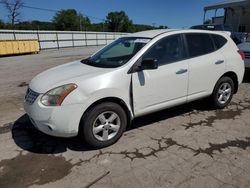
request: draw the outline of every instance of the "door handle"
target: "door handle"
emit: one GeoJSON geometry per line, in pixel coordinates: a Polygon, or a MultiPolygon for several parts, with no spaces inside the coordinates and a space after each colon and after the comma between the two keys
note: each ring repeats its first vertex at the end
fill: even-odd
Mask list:
{"type": "Polygon", "coordinates": [[[177,71],[176,74],[182,74],[187,72],[189,70],[185,69],[181,69],[177,71]]]}
{"type": "Polygon", "coordinates": [[[219,60],[214,63],[217,65],[224,63],[224,60],[219,60]]]}

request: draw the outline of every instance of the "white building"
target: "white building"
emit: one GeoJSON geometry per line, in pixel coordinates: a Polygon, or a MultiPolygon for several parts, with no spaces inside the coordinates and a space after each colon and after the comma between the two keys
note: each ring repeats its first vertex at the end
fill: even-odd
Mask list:
{"type": "Polygon", "coordinates": [[[250,32],[250,0],[228,0],[223,2],[210,5],[204,7],[204,17],[203,21],[204,23],[207,19],[207,15],[212,12],[213,14],[211,19],[213,24],[223,24],[231,28],[235,32],[250,32]]]}

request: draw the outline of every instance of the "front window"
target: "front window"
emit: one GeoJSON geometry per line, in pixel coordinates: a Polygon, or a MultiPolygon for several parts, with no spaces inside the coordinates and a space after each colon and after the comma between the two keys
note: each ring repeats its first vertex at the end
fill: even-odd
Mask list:
{"type": "Polygon", "coordinates": [[[109,68],[113,68],[121,66],[128,62],[141,48],[147,44],[150,40],[149,38],[128,37],[124,37],[117,40],[110,44],[93,56],[87,59],[83,60],[82,59],[82,63],[97,67],[109,68]]]}
{"type": "Polygon", "coordinates": [[[143,59],[152,59],[157,60],[157,62],[159,66],[167,64],[176,62],[185,59],[185,55],[183,47],[183,44],[181,36],[181,35],[176,34],[178,35],[169,36],[165,38],[162,39],[155,44],[143,55],[143,59]]]}

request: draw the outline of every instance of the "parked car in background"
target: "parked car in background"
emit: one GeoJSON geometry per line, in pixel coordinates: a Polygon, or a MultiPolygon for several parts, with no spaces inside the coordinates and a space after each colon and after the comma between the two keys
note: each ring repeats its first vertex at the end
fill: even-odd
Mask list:
{"type": "Polygon", "coordinates": [[[230,35],[233,40],[236,44],[239,44],[243,42],[245,37],[247,33],[241,32],[237,32],[233,31],[233,29],[229,26],[222,24],[205,24],[201,25],[196,25],[191,27],[190,29],[199,29],[204,30],[217,31],[221,31],[230,32],[230,35]]]}
{"type": "Polygon", "coordinates": [[[245,56],[245,65],[246,69],[250,70],[250,34],[247,34],[249,35],[245,38],[245,42],[242,43],[238,45],[239,49],[244,52],[245,56]]]}
{"type": "Polygon", "coordinates": [[[232,30],[229,26],[222,24],[204,24],[200,25],[196,25],[191,27],[190,29],[198,29],[203,30],[218,31],[227,31],[232,32],[232,30]]]}
{"type": "Polygon", "coordinates": [[[118,39],[87,59],[66,64],[50,69],[36,76],[30,83],[25,97],[24,108],[36,128],[45,133],[54,136],[67,137],[80,135],[92,146],[98,148],[108,146],[116,142],[122,135],[131,121],[136,117],[196,100],[208,97],[216,108],[224,108],[229,104],[243,78],[244,72],[244,66],[243,55],[232,40],[226,33],[197,30],[164,30],[146,31],[127,35],[118,39]]]}

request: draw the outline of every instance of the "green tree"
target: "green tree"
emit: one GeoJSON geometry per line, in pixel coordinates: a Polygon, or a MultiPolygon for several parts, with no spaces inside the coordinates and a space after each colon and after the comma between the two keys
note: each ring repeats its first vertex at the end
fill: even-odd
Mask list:
{"type": "Polygon", "coordinates": [[[55,30],[55,25],[51,22],[44,22],[35,20],[33,21],[28,21],[20,22],[16,24],[15,25],[15,29],[26,30],[55,30]]]}
{"type": "Polygon", "coordinates": [[[58,30],[65,30],[72,31],[81,30],[85,30],[84,26],[85,27],[87,27],[89,23],[90,25],[90,20],[82,15],[83,14],[78,14],[76,10],[72,9],[65,9],[67,10],[62,10],[56,13],[56,14],[53,19],[53,23],[55,24],[55,28],[58,30]]]}
{"type": "Polygon", "coordinates": [[[84,17],[81,13],[78,14],[79,26],[79,30],[82,31],[86,31],[90,28],[91,24],[91,22],[89,18],[88,17],[84,17]]]}
{"type": "Polygon", "coordinates": [[[161,25],[157,28],[160,29],[168,29],[168,27],[163,25],[161,25]]]}
{"type": "Polygon", "coordinates": [[[121,12],[110,12],[106,17],[106,22],[108,26],[109,31],[118,32],[132,32],[134,31],[133,22],[129,18],[124,11],[119,11],[121,12]]]}
{"type": "Polygon", "coordinates": [[[3,29],[5,24],[4,23],[0,18],[0,29],[3,29]]]}
{"type": "Polygon", "coordinates": [[[99,31],[97,32],[109,31],[108,28],[107,24],[102,22],[100,23],[93,23],[86,29],[89,31],[99,31]]]}

